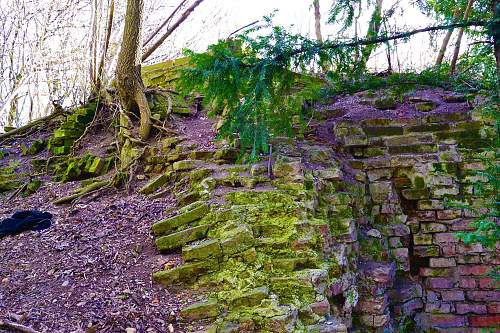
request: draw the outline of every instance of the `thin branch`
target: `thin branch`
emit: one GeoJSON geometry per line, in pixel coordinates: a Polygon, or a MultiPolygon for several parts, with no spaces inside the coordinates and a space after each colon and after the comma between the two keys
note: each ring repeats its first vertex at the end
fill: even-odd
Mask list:
{"type": "MultiPolygon", "coordinates": [[[[470,21],[466,22],[456,23],[451,24],[434,26],[422,28],[407,32],[403,32],[397,33],[391,36],[364,39],[360,40],[341,43],[331,41],[327,41],[313,46],[315,48],[321,50],[335,49],[345,47],[351,47],[375,44],[381,43],[393,40],[407,38],[420,33],[436,31],[462,27],[481,26],[486,26],[489,21],[470,21]]],[[[293,51],[288,55],[293,56],[310,51],[312,47],[304,47],[293,51]]]]}
{"type": "Polygon", "coordinates": [[[174,10],[154,32],[147,38],[144,42],[142,46],[145,47],[164,27],[164,26],[168,24],[173,17],[184,5],[188,0],[183,0],[174,10]]]}
{"type": "Polygon", "coordinates": [[[162,44],[180,25],[181,24],[186,20],[195,9],[197,6],[201,4],[204,0],[196,0],[182,15],[165,33],[161,38],[148,49],[143,53],[142,60],[143,62],[162,44]]]}

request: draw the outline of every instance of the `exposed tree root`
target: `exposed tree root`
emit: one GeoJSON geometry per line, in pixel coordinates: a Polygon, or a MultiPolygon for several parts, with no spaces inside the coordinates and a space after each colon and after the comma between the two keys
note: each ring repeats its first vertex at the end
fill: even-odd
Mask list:
{"type": "Polygon", "coordinates": [[[6,320],[0,320],[0,329],[11,330],[12,330],[25,333],[39,333],[39,332],[27,326],[17,323],[6,320]]]}
{"type": "Polygon", "coordinates": [[[112,185],[114,183],[110,180],[102,180],[104,181],[99,181],[91,184],[80,189],[76,190],[74,194],[58,199],[53,202],[54,205],[59,205],[73,202],[75,200],[90,194],[96,191],[96,190],[100,190],[104,188],[104,187],[108,187],[112,185]]]}
{"type": "Polygon", "coordinates": [[[18,128],[12,130],[6,133],[0,134],[0,140],[3,140],[8,139],[14,136],[24,132],[37,126],[45,123],[53,119],[66,114],[68,112],[64,110],[58,110],[47,116],[34,121],[28,124],[18,128]]]}

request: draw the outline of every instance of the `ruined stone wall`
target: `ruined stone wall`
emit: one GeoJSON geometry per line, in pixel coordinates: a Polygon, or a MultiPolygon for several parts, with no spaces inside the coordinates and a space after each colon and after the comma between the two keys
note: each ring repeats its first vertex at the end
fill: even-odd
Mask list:
{"type": "Polygon", "coordinates": [[[487,179],[474,172],[486,168],[480,157],[484,148],[491,144],[488,132],[488,125],[471,113],[430,115],[423,119],[375,119],[358,122],[351,121],[337,122],[333,130],[350,159],[351,166],[363,172],[370,212],[359,226],[360,261],[358,285],[361,291],[355,321],[362,332],[368,330],[377,332],[392,328],[410,327],[414,318],[418,331],[447,332],[481,332],[481,328],[500,326],[499,308],[500,294],[492,279],[485,275],[499,262],[495,254],[478,245],[466,246],[455,237],[456,232],[470,230],[470,226],[477,214],[468,209],[453,208],[450,203],[456,201],[481,207],[485,198],[477,193],[474,184],[480,182],[486,183],[487,179]]]}

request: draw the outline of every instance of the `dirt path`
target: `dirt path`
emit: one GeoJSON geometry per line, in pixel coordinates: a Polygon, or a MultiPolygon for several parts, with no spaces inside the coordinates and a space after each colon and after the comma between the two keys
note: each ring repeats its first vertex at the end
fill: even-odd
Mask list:
{"type": "Polygon", "coordinates": [[[50,202],[55,196],[67,191],[77,184],[47,185],[29,199],[19,198],[7,203],[5,197],[0,198],[0,219],[9,216],[17,209],[40,209],[53,213],[55,223],[48,229],[42,232],[28,232],[0,240],[0,318],[4,318],[8,313],[25,314],[27,318],[24,324],[44,332],[124,332],[127,327],[137,328],[137,332],[182,332],[186,330],[177,322],[178,311],[190,296],[184,291],[164,288],[151,283],[151,273],[165,265],[180,259],[177,255],[161,256],[156,253],[150,231],[150,225],[162,217],[163,211],[173,203],[171,198],[152,200],[139,195],[126,196],[122,193],[109,193],[100,198],[83,200],[72,207],[54,207],[50,202]]]}

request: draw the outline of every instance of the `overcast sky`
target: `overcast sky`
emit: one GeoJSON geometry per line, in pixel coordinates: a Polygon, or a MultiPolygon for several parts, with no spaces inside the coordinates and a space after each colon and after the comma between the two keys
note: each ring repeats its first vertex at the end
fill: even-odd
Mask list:
{"type": "MultiPolygon", "coordinates": [[[[175,48],[180,49],[187,47],[200,51],[205,50],[208,45],[214,43],[221,38],[226,38],[228,34],[241,27],[277,10],[274,22],[279,25],[289,27],[292,32],[304,34],[314,38],[314,18],[311,4],[313,0],[205,0],[193,14],[189,24],[183,25],[172,41],[175,48]],[[212,18],[218,22],[214,25],[210,22],[212,18]],[[193,33],[197,36],[193,44],[192,38],[193,33]]],[[[432,61],[435,56],[435,46],[431,41],[428,34],[412,37],[411,44],[398,46],[398,55],[402,68],[418,68],[423,64],[427,64],[432,61]]],[[[412,7],[409,0],[399,0],[399,8],[404,9],[404,13],[397,11],[391,20],[391,25],[396,24],[401,28],[405,25],[407,29],[428,25],[432,22],[416,8],[412,7]]],[[[332,38],[339,37],[334,34],[338,29],[338,25],[326,24],[329,9],[333,0],[320,0],[322,12],[322,24],[323,36],[332,38]]],[[[377,56],[371,62],[372,68],[384,70],[387,62],[384,48],[380,47],[376,52],[377,56]]],[[[360,19],[360,35],[363,36],[366,32],[372,9],[366,10],[360,19]]],[[[385,0],[383,9],[386,10],[392,7],[397,0],[385,0]]],[[[397,66],[397,58],[394,54],[394,65],[397,66]]]]}

